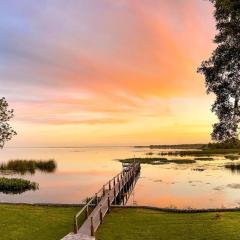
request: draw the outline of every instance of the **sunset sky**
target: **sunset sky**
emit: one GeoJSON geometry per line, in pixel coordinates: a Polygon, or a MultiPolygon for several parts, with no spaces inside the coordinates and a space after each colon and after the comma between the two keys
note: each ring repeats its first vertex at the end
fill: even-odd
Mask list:
{"type": "Polygon", "coordinates": [[[9,0],[1,2],[0,13],[0,97],[5,96],[15,111],[15,117],[11,123],[19,134],[6,146],[66,146],[111,145],[158,144],[195,143],[210,141],[211,126],[216,120],[210,109],[214,96],[206,95],[203,76],[195,73],[202,60],[208,58],[215,46],[212,42],[215,32],[215,25],[212,6],[207,0],[41,0],[37,1],[27,0],[9,0]]]}

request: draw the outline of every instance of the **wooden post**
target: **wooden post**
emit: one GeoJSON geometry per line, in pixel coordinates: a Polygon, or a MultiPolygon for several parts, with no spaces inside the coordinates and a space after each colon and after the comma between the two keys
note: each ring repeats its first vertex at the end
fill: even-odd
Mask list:
{"type": "Polygon", "coordinates": [[[122,192],[122,204],[125,205],[124,202],[125,194],[126,193],[122,192]]]}
{"type": "Polygon", "coordinates": [[[114,188],[116,183],[115,182],[115,176],[114,179],[114,188]]]}
{"type": "Polygon", "coordinates": [[[78,230],[78,226],[77,219],[78,218],[74,217],[74,233],[77,234],[78,230]]]}
{"type": "Polygon", "coordinates": [[[102,224],[103,220],[102,209],[102,205],[100,205],[99,215],[100,219],[100,224],[102,224]]]}
{"type": "Polygon", "coordinates": [[[93,221],[93,217],[91,217],[91,230],[90,228],[91,232],[91,236],[94,236],[95,235],[94,230],[93,221]]]}
{"type": "Polygon", "coordinates": [[[105,195],[105,186],[103,184],[103,198],[105,195]]]}
{"type": "Polygon", "coordinates": [[[116,206],[116,188],[114,186],[114,203],[116,206]]]}
{"type": "Polygon", "coordinates": [[[108,214],[110,211],[110,197],[108,192],[108,214]]]}
{"type": "Polygon", "coordinates": [[[111,190],[111,181],[109,181],[109,190],[111,190]]]}
{"type": "Polygon", "coordinates": [[[95,193],[96,203],[97,206],[98,204],[98,197],[97,193],[95,193]]]}
{"type": "Polygon", "coordinates": [[[118,191],[119,203],[121,203],[121,190],[120,186],[121,188],[120,183],[119,181],[119,185],[118,188],[119,186],[118,191]]]}
{"type": "Polygon", "coordinates": [[[87,219],[89,215],[89,211],[88,204],[86,210],[85,215],[85,219],[87,219]]]}

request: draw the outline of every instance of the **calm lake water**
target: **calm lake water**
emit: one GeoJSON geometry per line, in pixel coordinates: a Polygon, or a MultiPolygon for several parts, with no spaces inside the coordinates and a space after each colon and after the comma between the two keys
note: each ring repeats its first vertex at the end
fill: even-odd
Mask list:
{"type": "MultiPolygon", "coordinates": [[[[35,191],[30,191],[20,194],[6,194],[0,193],[0,202],[7,202],[44,203],[81,203],[83,199],[94,194],[106,182],[122,170],[122,164],[115,159],[121,159],[131,157],[146,157],[146,153],[150,151],[148,148],[118,147],[94,147],[90,148],[6,148],[1,151],[0,162],[6,162],[12,159],[26,159],[43,160],[54,159],[57,164],[57,170],[53,173],[42,173],[37,171],[34,175],[4,175],[0,173],[1,176],[10,177],[21,177],[39,183],[39,190],[35,191]]],[[[162,207],[193,208],[207,208],[236,207],[240,207],[240,175],[232,172],[224,168],[224,164],[232,161],[226,159],[222,156],[213,161],[199,161],[193,164],[176,164],[154,165],[142,164],[141,175],[129,200],[128,204],[157,206],[162,207]],[[204,169],[204,171],[196,171],[196,168],[204,169]]],[[[158,153],[162,151],[171,151],[171,149],[163,150],[156,149],[151,151],[155,154],[153,157],[159,157],[158,153]]],[[[176,159],[176,157],[169,157],[169,159],[176,159]]]]}

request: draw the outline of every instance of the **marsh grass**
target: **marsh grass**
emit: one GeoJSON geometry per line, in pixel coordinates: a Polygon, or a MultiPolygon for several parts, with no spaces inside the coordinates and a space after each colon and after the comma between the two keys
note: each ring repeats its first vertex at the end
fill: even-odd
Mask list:
{"type": "Polygon", "coordinates": [[[0,192],[7,194],[19,194],[24,192],[28,190],[37,190],[38,188],[38,184],[34,182],[31,182],[27,180],[18,178],[7,178],[3,177],[1,178],[0,179],[0,192]]]}
{"type": "Polygon", "coordinates": [[[124,159],[118,160],[123,163],[127,163],[138,162],[142,164],[150,164],[154,165],[167,164],[171,163],[180,164],[189,164],[196,163],[196,161],[191,159],[173,159],[169,160],[166,158],[127,158],[129,159],[124,159]]]}
{"type": "Polygon", "coordinates": [[[149,156],[154,155],[154,153],[153,152],[149,152],[145,154],[149,156]]]}
{"type": "Polygon", "coordinates": [[[230,170],[234,173],[240,173],[240,163],[229,163],[225,165],[225,168],[230,170]]]}
{"type": "Polygon", "coordinates": [[[13,172],[22,174],[22,175],[27,173],[34,174],[36,170],[39,170],[43,172],[49,172],[47,173],[54,172],[56,168],[56,164],[54,160],[43,161],[41,160],[35,161],[37,160],[10,160],[10,161],[6,163],[2,163],[0,166],[0,171],[6,172],[7,171],[11,171],[13,172]]]}
{"type": "Polygon", "coordinates": [[[194,158],[194,160],[205,161],[212,161],[215,159],[211,157],[196,157],[198,158],[194,158]]]}
{"type": "Polygon", "coordinates": [[[238,160],[240,157],[240,156],[234,155],[226,155],[224,156],[226,159],[233,160],[238,160]]]}
{"type": "Polygon", "coordinates": [[[218,155],[231,154],[240,154],[240,149],[202,149],[204,150],[186,151],[175,151],[163,152],[159,153],[159,155],[164,156],[180,156],[184,157],[185,156],[202,157],[210,157],[218,155]]]}

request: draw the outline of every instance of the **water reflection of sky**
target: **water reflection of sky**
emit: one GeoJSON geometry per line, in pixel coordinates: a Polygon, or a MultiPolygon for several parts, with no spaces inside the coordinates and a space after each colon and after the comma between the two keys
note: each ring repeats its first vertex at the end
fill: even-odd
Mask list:
{"type": "MultiPolygon", "coordinates": [[[[57,170],[53,173],[45,173],[37,172],[33,175],[26,175],[22,176],[14,175],[14,177],[20,177],[34,181],[40,184],[40,189],[37,191],[29,191],[19,195],[12,195],[0,194],[0,201],[5,202],[27,202],[32,203],[36,202],[67,203],[78,203],[85,198],[93,194],[108,180],[121,171],[121,164],[116,159],[136,156],[137,157],[145,156],[146,152],[150,152],[149,149],[141,149],[114,147],[107,148],[48,148],[7,148],[1,151],[0,161],[5,162],[11,159],[55,159],[57,166],[57,170]]],[[[239,206],[240,200],[240,186],[238,185],[240,175],[232,172],[223,166],[231,161],[220,156],[214,161],[198,161],[194,164],[190,164],[142,165],[141,175],[135,187],[133,194],[129,200],[129,204],[148,205],[164,207],[204,208],[211,207],[234,207],[239,206]],[[205,171],[195,171],[200,168],[205,171]]],[[[159,150],[155,149],[150,151],[156,154],[152,157],[158,157],[159,150]]],[[[171,155],[171,159],[176,158],[171,155]]]]}

